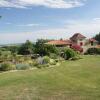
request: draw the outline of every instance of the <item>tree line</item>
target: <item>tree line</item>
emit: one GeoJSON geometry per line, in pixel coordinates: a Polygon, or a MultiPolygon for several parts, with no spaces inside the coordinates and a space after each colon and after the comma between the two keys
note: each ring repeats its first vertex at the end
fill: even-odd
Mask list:
{"type": "Polygon", "coordinates": [[[11,51],[12,54],[16,53],[17,54],[24,55],[39,54],[41,56],[43,56],[48,55],[49,57],[50,53],[57,53],[57,48],[55,46],[51,45],[44,44],[49,40],[39,39],[38,39],[36,43],[32,43],[32,42],[28,40],[24,43],[21,45],[15,46],[17,45],[13,46],[5,46],[1,48],[0,49],[2,51],[11,51]]]}

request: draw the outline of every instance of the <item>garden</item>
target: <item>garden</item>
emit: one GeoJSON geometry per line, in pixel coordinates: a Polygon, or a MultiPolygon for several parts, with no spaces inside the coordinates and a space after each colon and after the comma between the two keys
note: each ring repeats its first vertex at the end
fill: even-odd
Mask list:
{"type": "Polygon", "coordinates": [[[0,72],[12,70],[21,70],[32,69],[36,68],[49,67],[59,65],[62,61],[69,60],[75,60],[80,59],[80,57],[78,53],[72,49],[65,47],[67,48],[58,48],[53,45],[49,45],[45,44],[46,40],[39,40],[34,44],[27,40],[26,43],[22,44],[23,45],[13,46],[9,46],[1,47],[0,50],[0,72]]]}

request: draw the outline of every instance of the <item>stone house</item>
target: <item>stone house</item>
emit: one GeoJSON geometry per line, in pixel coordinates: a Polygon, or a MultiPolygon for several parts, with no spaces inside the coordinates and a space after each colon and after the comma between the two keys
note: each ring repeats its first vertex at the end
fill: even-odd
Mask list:
{"type": "Polygon", "coordinates": [[[75,49],[77,51],[84,53],[86,52],[88,48],[96,47],[98,43],[95,39],[91,38],[92,39],[88,39],[83,35],[79,33],[75,33],[69,40],[55,40],[47,42],[46,44],[58,46],[56,47],[69,47],[75,49]]]}
{"type": "Polygon", "coordinates": [[[72,42],[73,45],[74,43],[78,45],[82,48],[83,48],[83,53],[85,53],[86,52],[88,48],[95,48],[98,43],[95,39],[91,38],[92,39],[87,39],[86,37],[79,33],[75,33],[70,39],[72,42]]]}

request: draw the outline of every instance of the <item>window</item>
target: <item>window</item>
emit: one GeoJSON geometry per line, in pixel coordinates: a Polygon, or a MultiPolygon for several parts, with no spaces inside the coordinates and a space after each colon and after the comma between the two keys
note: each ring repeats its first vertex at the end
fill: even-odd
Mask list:
{"type": "Polygon", "coordinates": [[[83,42],[80,42],[80,46],[83,46],[83,42]]]}
{"type": "Polygon", "coordinates": [[[80,41],[83,41],[81,38],[80,41]]]}
{"type": "Polygon", "coordinates": [[[91,46],[93,46],[93,41],[91,41],[91,46]]]}

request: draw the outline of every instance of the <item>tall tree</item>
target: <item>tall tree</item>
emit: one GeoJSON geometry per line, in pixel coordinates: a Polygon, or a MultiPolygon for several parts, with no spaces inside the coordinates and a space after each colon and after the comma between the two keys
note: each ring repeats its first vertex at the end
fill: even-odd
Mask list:
{"type": "Polygon", "coordinates": [[[36,43],[34,52],[37,53],[42,56],[49,55],[51,54],[49,53],[57,53],[58,52],[56,47],[52,45],[49,45],[45,44],[47,40],[39,39],[36,43]]]}
{"type": "Polygon", "coordinates": [[[19,52],[17,53],[24,55],[32,54],[33,52],[33,44],[28,40],[27,39],[26,43],[25,43],[19,48],[19,52]]]}
{"type": "Polygon", "coordinates": [[[98,42],[100,45],[100,31],[99,34],[98,34],[94,37],[98,42]]]}

